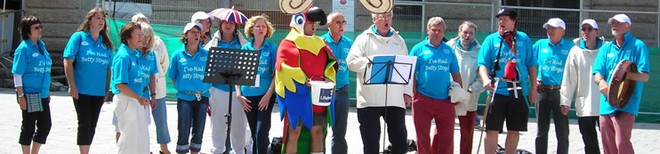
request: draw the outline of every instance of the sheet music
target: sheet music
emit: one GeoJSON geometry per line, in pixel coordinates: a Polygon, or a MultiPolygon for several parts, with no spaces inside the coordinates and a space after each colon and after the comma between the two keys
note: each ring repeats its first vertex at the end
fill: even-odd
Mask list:
{"type": "Polygon", "coordinates": [[[370,68],[367,69],[365,73],[365,80],[369,80],[366,83],[373,84],[385,83],[387,77],[389,79],[389,83],[401,84],[405,84],[411,80],[417,58],[418,57],[413,56],[395,55],[376,55],[367,57],[371,60],[370,68]],[[388,70],[386,63],[390,61],[394,62],[393,67],[388,70]],[[386,77],[386,71],[390,71],[390,75],[386,77]]]}
{"type": "Polygon", "coordinates": [[[391,82],[394,83],[405,83],[410,82],[411,78],[412,78],[412,74],[414,74],[414,70],[417,58],[416,56],[404,56],[399,55],[395,56],[395,65],[394,63],[395,70],[392,71],[394,72],[392,75],[391,82]],[[398,74],[395,72],[398,71],[398,74]],[[400,74],[401,76],[398,75],[400,74]]]}

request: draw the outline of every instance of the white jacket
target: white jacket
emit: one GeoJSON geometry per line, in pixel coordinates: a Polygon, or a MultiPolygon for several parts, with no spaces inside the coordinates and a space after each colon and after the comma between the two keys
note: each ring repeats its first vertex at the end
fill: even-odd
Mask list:
{"type": "Polygon", "coordinates": [[[479,98],[480,94],[484,91],[483,85],[481,80],[478,76],[478,68],[477,61],[480,49],[480,43],[476,40],[473,41],[477,44],[468,51],[467,51],[458,46],[456,41],[461,39],[457,37],[448,41],[447,44],[452,47],[455,52],[456,57],[459,63],[461,78],[463,82],[463,89],[470,90],[472,92],[469,100],[461,103],[455,106],[456,114],[458,116],[462,116],[466,115],[467,111],[476,111],[479,98]]]}
{"type": "MultiPolygon", "coordinates": [[[[218,45],[218,41],[222,39],[221,36],[221,32],[222,31],[218,30],[213,34],[212,38],[204,47],[207,51],[212,47],[217,47],[218,45]]],[[[237,31],[235,35],[238,35],[238,40],[241,46],[241,47],[246,44],[248,43],[248,41],[243,35],[240,31],[237,31]]]]}
{"type": "Polygon", "coordinates": [[[599,116],[600,92],[597,85],[593,83],[592,66],[599,51],[599,49],[592,50],[580,48],[580,38],[576,38],[574,41],[576,45],[570,51],[566,61],[560,92],[561,98],[560,105],[570,106],[575,95],[575,107],[578,117],[595,116],[599,116]]]}
{"type": "Polygon", "coordinates": [[[369,60],[367,57],[375,55],[385,54],[408,55],[408,50],[402,37],[393,28],[389,29],[395,33],[389,37],[383,37],[374,33],[370,28],[369,28],[356,38],[350,50],[346,60],[349,70],[357,73],[356,98],[357,96],[357,108],[376,107],[392,106],[396,107],[400,107],[405,109],[405,105],[403,95],[406,94],[413,96],[412,91],[412,81],[407,85],[396,85],[392,84],[388,86],[388,90],[387,94],[385,85],[364,85],[364,72],[369,60]],[[387,104],[385,104],[385,99],[387,99],[387,104]]]}
{"type": "Polygon", "coordinates": [[[154,46],[153,50],[155,53],[157,64],[158,73],[156,75],[156,96],[155,98],[159,99],[167,97],[166,96],[166,75],[169,67],[170,61],[170,60],[167,49],[164,43],[160,37],[154,37],[154,46]]]}

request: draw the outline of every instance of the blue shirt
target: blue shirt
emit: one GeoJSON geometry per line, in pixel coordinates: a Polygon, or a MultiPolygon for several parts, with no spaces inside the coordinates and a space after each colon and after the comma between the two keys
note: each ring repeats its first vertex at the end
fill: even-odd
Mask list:
{"type": "MultiPolygon", "coordinates": [[[[142,81],[146,81],[148,87],[150,82],[156,82],[149,79],[150,75],[154,75],[159,72],[158,71],[156,58],[155,54],[156,53],[152,50],[148,52],[146,56],[143,55],[138,58],[138,62],[140,66],[140,68],[144,72],[140,77],[144,80],[142,81]]],[[[150,95],[151,93],[150,89],[147,89],[142,95],[144,98],[151,99],[150,95]]]]}
{"type": "MultiPolygon", "coordinates": [[[[234,39],[230,42],[227,42],[222,39],[219,39],[218,42],[217,46],[218,48],[222,48],[241,49],[241,47],[242,47],[239,41],[239,39],[237,35],[234,35],[234,39]]],[[[225,84],[212,84],[212,86],[218,89],[228,92],[230,88],[229,89],[229,85],[225,84]]],[[[233,88],[232,91],[235,91],[233,88]]]]}
{"type": "Polygon", "coordinates": [[[538,79],[541,80],[541,84],[548,86],[560,86],[563,76],[564,68],[568,54],[570,50],[574,45],[574,42],[562,39],[556,44],[554,44],[548,39],[541,39],[536,42],[533,47],[533,52],[538,53],[538,79]]]}
{"type": "Polygon", "coordinates": [[[193,55],[186,51],[185,46],[172,54],[172,55],[168,73],[168,77],[176,81],[174,85],[178,92],[176,93],[177,98],[189,101],[196,99],[195,95],[189,93],[202,92],[203,97],[209,97],[210,95],[208,91],[211,86],[209,83],[203,83],[204,73],[205,73],[208,51],[202,48],[198,48],[198,51],[193,55]]]}
{"type": "MultiPolygon", "coordinates": [[[[370,29],[377,35],[379,36],[383,36],[377,31],[375,23],[374,25],[372,25],[370,29]]],[[[393,29],[389,29],[386,36],[384,37],[389,37],[393,35],[395,33],[391,30],[393,29]]]]}
{"type": "MultiPolygon", "coordinates": [[[[650,68],[648,56],[648,51],[647,47],[642,40],[632,36],[631,32],[626,32],[624,35],[624,40],[623,45],[619,47],[612,42],[605,43],[600,49],[592,68],[592,73],[601,75],[606,79],[607,83],[610,83],[611,76],[617,64],[622,60],[629,60],[636,64],[638,72],[650,73],[650,68]]],[[[616,108],[611,106],[606,98],[606,95],[601,94],[600,113],[602,115],[612,114],[616,111],[625,111],[637,116],[641,101],[644,82],[638,81],[631,97],[627,104],[624,108],[616,108]]]]}
{"type": "Polygon", "coordinates": [[[14,59],[12,67],[12,74],[21,75],[23,88],[23,92],[26,94],[32,94],[41,93],[41,98],[48,98],[49,94],[50,86],[50,81],[51,77],[50,74],[52,65],[52,61],[50,56],[45,47],[44,43],[40,38],[37,42],[38,45],[34,44],[31,39],[27,39],[22,41],[15,51],[14,55],[14,59]]]}
{"type": "Polygon", "coordinates": [[[138,50],[131,50],[126,44],[122,44],[119,48],[116,54],[113,59],[112,64],[112,68],[111,89],[114,94],[118,94],[121,93],[116,86],[118,84],[126,84],[133,92],[139,96],[143,96],[143,91],[146,86],[148,86],[148,82],[141,78],[141,75],[144,74],[143,70],[141,69],[140,64],[138,60],[141,55],[138,50]]]}
{"type": "Polygon", "coordinates": [[[348,38],[349,37],[341,36],[338,42],[335,42],[330,35],[330,32],[329,32],[322,36],[321,36],[325,41],[332,51],[334,55],[338,62],[339,66],[336,76],[336,86],[338,89],[343,87],[349,84],[349,73],[348,66],[346,62],[346,59],[348,55],[350,49],[354,41],[348,38]]]}
{"type": "Polygon", "coordinates": [[[450,46],[443,42],[436,48],[426,39],[415,45],[410,52],[410,56],[417,56],[417,62],[415,68],[415,74],[417,89],[418,92],[428,97],[436,99],[449,99],[448,92],[451,82],[451,73],[458,73],[460,70],[456,56],[453,50],[450,46]]]}
{"type": "MultiPolygon", "coordinates": [[[[501,69],[496,72],[496,77],[500,78],[504,78],[504,69],[509,58],[515,56],[517,61],[516,67],[519,72],[518,76],[523,88],[523,95],[528,95],[529,91],[529,78],[528,67],[535,67],[538,65],[537,60],[537,55],[532,50],[532,44],[530,39],[527,34],[521,31],[517,31],[515,36],[516,42],[516,47],[519,54],[515,55],[510,51],[510,47],[505,43],[498,31],[487,36],[482,45],[479,54],[478,61],[478,65],[486,67],[490,73],[490,72],[494,67],[493,63],[496,58],[499,50],[501,52],[500,56],[499,65],[501,69]]],[[[509,95],[507,84],[504,82],[498,82],[496,93],[507,96],[509,95]]]]}
{"type": "MultiPolygon", "coordinates": [[[[259,83],[254,83],[259,86],[253,86],[241,85],[241,91],[243,96],[258,96],[266,94],[272,82],[274,75],[274,71],[275,61],[277,50],[277,45],[272,42],[268,41],[264,41],[262,45],[259,50],[260,54],[259,64],[257,74],[259,77],[259,83]]],[[[254,39],[252,41],[243,46],[241,50],[256,50],[253,46],[254,39]]]]}
{"type": "Polygon", "coordinates": [[[103,44],[103,37],[99,36],[96,41],[94,41],[88,31],[79,31],[72,35],[63,52],[63,57],[66,59],[74,60],[75,64],[74,69],[74,73],[75,83],[79,93],[82,94],[94,96],[105,96],[107,87],[106,80],[108,73],[106,70],[110,69],[112,58],[112,51],[103,44]]]}

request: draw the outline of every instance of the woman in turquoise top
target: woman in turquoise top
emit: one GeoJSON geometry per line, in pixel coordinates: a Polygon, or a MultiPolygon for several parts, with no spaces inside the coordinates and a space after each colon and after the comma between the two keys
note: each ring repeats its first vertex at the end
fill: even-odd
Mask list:
{"type": "Polygon", "coordinates": [[[120,36],[122,44],[119,48],[112,62],[111,89],[114,94],[113,102],[116,106],[114,111],[118,120],[119,132],[122,134],[117,141],[118,153],[149,153],[149,134],[147,118],[143,108],[149,107],[149,100],[141,96],[149,83],[140,78],[146,73],[141,69],[142,59],[138,49],[142,44],[142,37],[141,28],[138,23],[130,22],[121,27],[120,36]]]}
{"type": "Polygon", "coordinates": [[[186,153],[190,152],[194,154],[201,150],[202,140],[206,118],[206,110],[208,109],[209,93],[208,91],[212,85],[203,82],[205,66],[208,54],[207,50],[200,48],[199,44],[202,25],[198,23],[188,23],[184,28],[182,41],[185,47],[174,52],[172,56],[168,76],[174,84],[177,91],[178,131],[178,138],[176,150],[177,153],[186,153]],[[188,142],[191,131],[192,126],[192,138],[188,142]]]}
{"type": "Polygon", "coordinates": [[[254,86],[244,85],[236,88],[237,90],[236,96],[244,109],[249,125],[253,142],[252,152],[259,154],[267,152],[268,148],[270,125],[271,127],[271,113],[274,103],[273,91],[274,85],[274,64],[278,45],[265,39],[272,36],[275,30],[265,15],[251,17],[245,27],[245,32],[248,38],[253,38],[252,41],[242,47],[243,50],[254,50],[260,52],[260,56],[256,82],[254,86]]]}
{"type": "Polygon", "coordinates": [[[18,26],[23,40],[15,50],[12,71],[17,94],[17,101],[22,112],[22,120],[21,131],[19,139],[23,153],[38,153],[41,145],[45,143],[51,127],[51,119],[49,103],[50,101],[49,93],[50,83],[50,72],[52,65],[52,61],[43,41],[41,40],[42,36],[42,26],[40,21],[37,17],[29,15],[23,18],[18,26]],[[37,128],[35,133],[35,122],[37,128]],[[32,148],[30,146],[32,141],[32,148]]]}
{"type": "Polygon", "coordinates": [[[70,38],[63,52],[65,73],[69,87],[69,93],[73,100],[77,114],[78,122],[78,126],[77,143],[79,146],[81,154],[89,153],[89,149],[93,139],[101,108],[105,99],[105,95],[109,88],[110,74],[110,69],[112,58],[112,53],[113,45],[109,38],[107,25],[105,20],[106,16],[104,10],[100,8],[94,8],[88,12],[83,22],[77,31],[70,38]]]}

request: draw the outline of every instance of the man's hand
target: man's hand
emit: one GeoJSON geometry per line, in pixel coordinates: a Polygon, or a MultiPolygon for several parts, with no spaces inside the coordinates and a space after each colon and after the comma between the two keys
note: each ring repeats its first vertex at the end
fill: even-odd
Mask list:
{"type": "Polygon", "coordinates": [[[605,80],[601,80],[598,84],[599,88],[599,91],[603,94],[607,95],[609,91],[609,87],[606,82],[602,82],[605,80]]]}
{"type": "Polygon", "coordinates": [[[410,106],[412,103],[412,98],[411,96],[407,94],[403,94],[404,96],[404,102],[406,107],[410,106]]]}
{"type": "Polygon", "coordinates": [[[486,79],[483,83],[483,88],[487,90],[492,91],[494,89],[494,85],[492,83],[491,85],[492,79],[486,79]]]}
{"type": "Polygon", "coordinates": [[[570,110],[570,108],[569,107],[565,105],[561,105],[561,111],[563,115],[567,116],[570,110]]]}
{"type": "Polygon", "coordinates": [[[528,95],[530,103],[532,104],[537,103],[538,99],[538,91],[537,93],[536,88],[532,88],[532,91],[530,91],[529,96],[528,95]]]}

